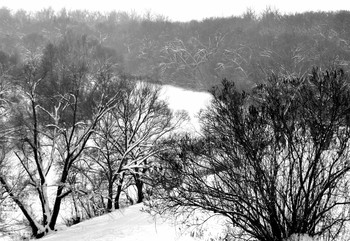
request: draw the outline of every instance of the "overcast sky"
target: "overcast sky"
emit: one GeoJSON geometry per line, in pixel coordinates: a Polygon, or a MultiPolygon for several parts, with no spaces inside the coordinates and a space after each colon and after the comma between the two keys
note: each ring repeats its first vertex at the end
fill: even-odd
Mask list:
{"type": "Polygon", "coordinates": [[[0,6],[9,8],[13,10],[22,9],[33,11],[40,10],[51,6],[55,11],[65,7],[67,10],[82,9],[93,10],[105,12],[114,10],[119,11],[135,11],[141,15],[148,11],[154,14],[160,14],[165,16],[174,21],[188,21],[194,19],[199,20],[210,17],[219,17],[235,15],[239,15],[243,13],[249,8],[253,9],[256,13],[260,13],[268,7],[279,10],[282,13],[291,13],[307,11],[316,11],[321,10],[323,11],[350,10],[350,1],[348,0],[296,0],[239,0],[173,0],[171,1],[165,0],[87,0],[83,1],[79,0],[0,0],[0,6]]]}

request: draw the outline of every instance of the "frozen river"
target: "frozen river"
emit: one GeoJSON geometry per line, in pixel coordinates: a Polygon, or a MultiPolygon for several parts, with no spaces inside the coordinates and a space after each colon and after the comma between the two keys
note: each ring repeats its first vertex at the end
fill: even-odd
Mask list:
{"type": "Polygon", "coordinates": [[[167,101],[171,110],[175,111],[184,110],[188,113],[190,118],[190,122],[186,124],[183,128],[185,130],[193,130],[197,133],[200,129],[198,115],[199,111],[204,108],[209,104],[211,99],[211,95],[207,92],[200,92],[188,90],[181,88],[168,85],[162,86],[161,98],[167,101]]]}

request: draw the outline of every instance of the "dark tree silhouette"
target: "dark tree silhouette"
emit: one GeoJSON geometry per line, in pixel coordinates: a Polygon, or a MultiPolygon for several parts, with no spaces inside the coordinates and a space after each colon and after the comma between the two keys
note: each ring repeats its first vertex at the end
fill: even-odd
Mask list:
{"type": "Polygon", "coordinates": [[[224,80],[221,87],[214,88],[212,92],[213,98],[211,105],[201,113],[203,137],[194,139],[187,137],[171,143],[175,146],[169,153],[158,156],[163,165],[156,173],[158,177],[154,184],[153,201],[149,202],[157,211],[187,209],[205,209],[228,217],[233,227],[233,234],[244,240],[251,239],[265,241],[272,240],[281,241],[295,233],[304,233],[312,236],[323,235],[334,241],[349,218],[349,191],[350,97],[349,76],[342,71],[334,69],[323,71],[315,69],[305,78],[291,78],[272,76],[264,84],[257,87],[250,93],[238,92],[232,82],[224,80]]]}

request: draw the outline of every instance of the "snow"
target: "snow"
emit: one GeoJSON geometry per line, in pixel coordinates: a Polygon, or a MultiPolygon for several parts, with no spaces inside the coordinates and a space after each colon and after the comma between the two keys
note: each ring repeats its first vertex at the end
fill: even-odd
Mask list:
{"type": "Polygon", "coordinates": [[[182,126],[183,131],[193,131],[198,133],[200,131],[200,127],[198,115],[200,110],[205,108],[209,104],[211,99],[211,95],[207,92],[202,92],[187,90],[182,88],[176,87],[169,85],[163,85],[160,97],[164,100],[168,102],[169,108],[175,111],[179,111],[183,110],[187,112],[190,118],[189,122],[182,126]]]}
{"type": "Polygon", "coordinates": [[[2,234],[0,234],[0,241],[13,241],[10,236],[6,236],[2,234]]]}
{"type": "MultiPolygon", "coordinates": [[[[161,218],[159,217],[155,218],[149,214],[140,210],[144,208],[143,204],[137,204],[99,217],[88,220],[55,233],[50,234],[42,239],[44,241],[59,241],[63,240],[68,241],[70,240],[75,241],[127,241],[165,241],[186,241],[205,240],[206,238],[201,237],[200,239],[196,238],[195,232],[184,232],[182,226],[174,224],[174,220],[161,218]]],[[[213,228],[212,233],[216,233],[213,230],[217,230],[217,226],[210,224],[213,228]]]]}

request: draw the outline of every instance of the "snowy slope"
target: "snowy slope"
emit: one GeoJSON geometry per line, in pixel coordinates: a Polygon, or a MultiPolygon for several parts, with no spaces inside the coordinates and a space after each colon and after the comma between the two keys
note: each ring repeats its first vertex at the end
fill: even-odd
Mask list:
{"type": "Polygon", "coordinates": [[[73,226],[49,235],[41,240],[46,241],[98,241],[150,241],[183,241],[206,240],[203,236],[199,239],[190,236],[196,236],[192,229],[192,232],[184,231],[183,226],[174,224],[171,220],[167,220],[153,217],[147,213],[140,211],[145,206],[139,204],[123,209],[95,218],[83,222],[73,226]]]}

